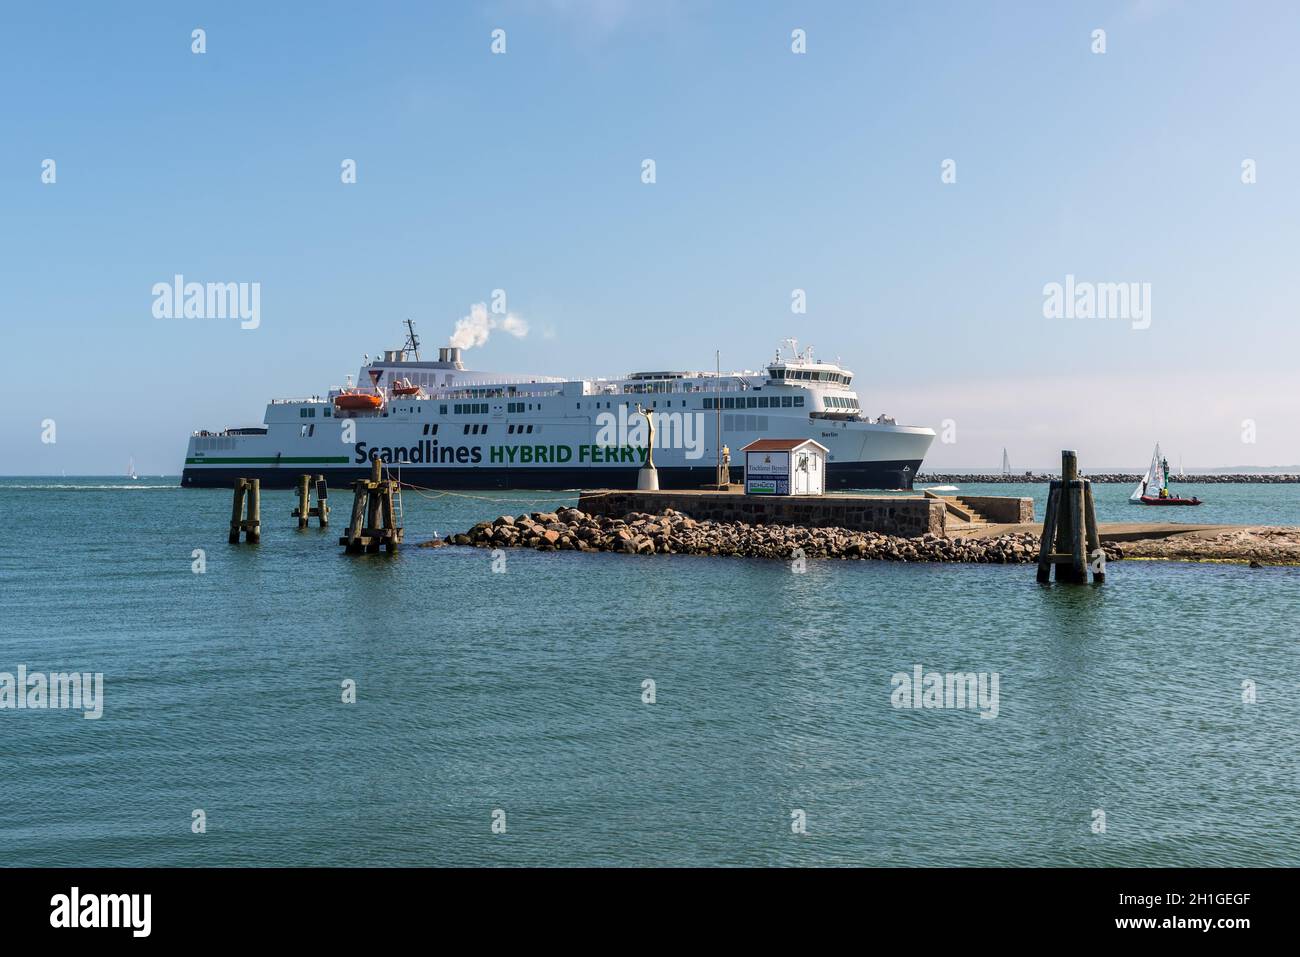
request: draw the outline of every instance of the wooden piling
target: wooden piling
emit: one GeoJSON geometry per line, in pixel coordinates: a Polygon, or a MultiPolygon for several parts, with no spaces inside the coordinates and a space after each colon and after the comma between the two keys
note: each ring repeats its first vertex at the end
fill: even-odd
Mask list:
{"type": "Polygon", "coordinates": [[[309,489],[310,477],[305,474],[299,476],[297,492],[298,498],[298,508],[294,510],[293,514],[298,517],[298,529],[304,529],[308,528],[310,515],[309,496],[309,489]]]}
{"type": "Polygon", "coordinates": [[[382,462],[374,460],[369,479],[357,479],[353,484],[354,498],[352,513],[347,531],[339,540],[351,554],[379,552],[381,546],[389,552],[396,552],[403,539],[403,529],[396,524],[395,497],[398,493],[396,480],[382,478],[382,462]]]}
{"type": "MultiPolygon", "coordinates": [[[[378,527],[381,507],[381,498],[377,493],[379,484],[382,478],[382,467],[378,458],[372,461],[372,466],[366,516],[366,529],[372,530],[378,527]]],[[[379,541],[366,541],[365,550],[370,553],[377,552],[379,548],[379,541]]]]}
{"type": "Polygon", "coordinates": [[[1085,502],[1083,482],[1076,478],[1071,482],[1070,495],[1070,502],[1073,512],[1070,533],[1070,549],[1071,559],[1069,580],[1074,583],[1086,583],[1088,567],[1087,556],[1085,548],[1085,502]]]}
{"type": "Polygon", "coordinates": [[[239,478],[235,480],[228,543],[237,544],[243,531],[246,543],[260,543],[260,480],[254,479],[239,478]]]}
{"type": "Polygon", "coordinates": [[[1043,532],[1041,538],[1037,582],[1045,584],[1050,583],[1053,553],[1054,537],[1060,505],[1061,493],[1054,481],[1050,487],[1047,503],[1045,509],[1043,532]]]}
{"type": "Polygon", "coordinates": [[[329,523],[328,486],[324,475],[316,475],[317,508],[315,512],[319,519],[320,528],[328,527],[329,523]]]}
{"type": "Polygon", "coordinates": [[[298,526],[299,530],[308,528],[310,517],[318,517],[321,528],[327,527],[329,510],[327,499],[327,485],[323,475],[317,475],[314,479],[317,497],[317,506],[311,508],[310,503],[311,487],[313,483],[313,477],[307,474],[299,475],[297,491],[298,505],[292,512],[292,516],[298,518],[298,526]]]}
{"type": "Polygon", "coordinates": [[[260,479],[251,479],[249,514],[249,526],[246,531],[246,540],[251,543],[260,543],[260,479]]]}
{"type": "MultiPolygon", "coordinates": [[[[1079,478],[1077,452],[1065,449],[1062,453],[1062,478],[1051,483],[1044,519],[1037,574],[1037,582],[1048,583],[1053,565],[1057,583],[1086,583],[1089,569],[1088,556],[1100,548],[1091,483],[1079,478]]],[[[1094,572],[1094,582],[1104,582],[1104,573],[1094,572]]]]}
{"type": "Polygon", "coordinates": [[[392,494],[386,494],[382,496],[381,509],[384,527],[388,529],[397,529],[397,524],[395,514],[394,498],[392,494]]]}
{"type": "Polygon", "coordinates": [[[235,480],[233,497],[232,510],[228,540],[229,544],[238,544],[240,537],[244,508],[244,502],[246,491],[246,479],[240,478],[235,480]]]}
{"type": "Polygon", "coordinates": [[[364,516],[368,501],[368,491],[361,479],[354,483],[354,490],[355,494],[352,513],[346,534],[340,539],[340,543],[347,546],[349,552],[361,551],[359,543],[364,525],[364,516]]]}
{"type": "Polygon", "coordinates": [[[1096,520],[1092,486],[1090,481],[1085,483],[1084,496],[1084,506],[1087,550],[1089,558],[1098,564],[1089,566],[1093,569],[1093,583],[1101,583],[1105,582],[1104,559],[1104,552],[1101,546],[1098,527],[1096,520]]]}

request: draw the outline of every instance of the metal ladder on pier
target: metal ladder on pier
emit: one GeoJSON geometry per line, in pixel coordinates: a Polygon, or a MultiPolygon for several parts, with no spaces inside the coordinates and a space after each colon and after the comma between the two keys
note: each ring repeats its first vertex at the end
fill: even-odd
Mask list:
{"type": "MultiPolygon", "coordinates": [[[[402,500],[402,488],[400,474],[400,463],[396,479],[396,509],[397,521],[399,526],[404,526],[404,514],[402,500]]],[[[391,468],[390,470],[390,478],[391,476],[391,468]]]]}

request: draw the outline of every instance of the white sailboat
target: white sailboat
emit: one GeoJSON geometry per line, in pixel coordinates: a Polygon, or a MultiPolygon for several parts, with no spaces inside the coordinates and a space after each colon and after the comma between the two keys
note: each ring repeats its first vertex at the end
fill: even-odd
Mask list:
{"type": "Polygon", "coordinates": [[[128,478],[131,480],[138,480],[138,476],[135,469],[133,457],[129,460],[128,471],[128,478]]]}
{"type": "MultiPolygon", "coordinates": [[[[1129,497],[1130,503],[1140,503],[1143,496],[1147,494],[1148,487],[1152,487],[1152,480],[1157,474],[1160,468],[1160,449],[1157,442],[1151,462],[1144,476],[1129,497]]],[[[1158,488],[1162,486],[1162,482],[1157,481],[1153,488],[1158,488]]]]}
{"type": "Polygon", "coordinates": [[[1169,469],[1167,460],[1162,456],[1158,442],[1154,450],[1151,462],[1145,475],[1131,494],[1129,500],[1132,504],[1155,505],[1198,505],[1202,502],[1196,496],[1189,499],[1170,494],[1168,489],[1169,469]]]}

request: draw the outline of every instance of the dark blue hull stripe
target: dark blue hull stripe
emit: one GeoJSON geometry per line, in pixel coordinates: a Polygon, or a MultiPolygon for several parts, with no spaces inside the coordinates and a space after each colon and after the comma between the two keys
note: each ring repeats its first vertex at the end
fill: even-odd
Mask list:
{"type": "MultiPolygon", "coordinates": [[[[636,488],[636,467],[567,468],[559,467],[516,468],[462,468],[403,465],[392,470],[406,484],[429,489],[474,489],[564,490],[586,488],[636,488]]],[[[251,466],[184,468],[181,484],[186,487],[230,487],[235,478],[257,478],[266,489],[294,488],[300,474],[323,474],[331,486],[341,487],[358,478],[369,477],[369,468],[353,466],[311,467],[288,465],[281,467],[251,466]]],[[[911,488],[921,460],[860,463],[827,463],[827,484],[830,489],[867,488],[886,489],[911,488]]],[[[658,468],[660,487],[670,489],[698,488],[715,480],[714,466],[658,468]]],[[[732,482],[743,481],[743,468],[732,466],[732,482]]]]}

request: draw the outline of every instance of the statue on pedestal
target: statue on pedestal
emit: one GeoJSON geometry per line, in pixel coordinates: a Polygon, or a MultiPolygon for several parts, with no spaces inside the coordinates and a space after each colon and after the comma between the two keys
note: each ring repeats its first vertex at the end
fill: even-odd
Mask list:
{"type": "Polygon", "coordinates": [[[659,490],[657,472],[653,460],[654,430],[653,412],[645,409],[639,402],[634,410],[645,417],[647,425],[647,447],[645,464],[639,469],[637,477],[637,490],[659,490]]]}
{"type": "Polygon", "coordinates": [[[653,460],[654,430],[653,412],[644,408],[639,402],[635,407],[635,411],[644,416],[647,424],[647,452],[644,468],[654,469],[655,467],[653,460]]]}

